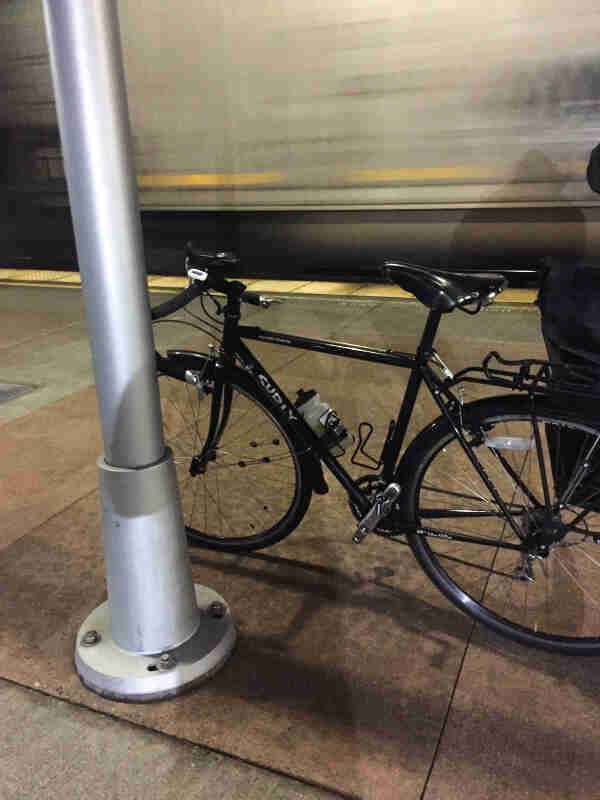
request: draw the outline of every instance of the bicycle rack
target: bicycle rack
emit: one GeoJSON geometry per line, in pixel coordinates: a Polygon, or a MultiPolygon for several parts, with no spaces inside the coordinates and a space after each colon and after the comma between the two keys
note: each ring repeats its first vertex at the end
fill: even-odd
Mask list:
{"type": "Polygon", "coordinates": [[[509,360],[504,358],[496,351],[491,351],[485,358],[480,367],[468,367],[456,373],[452,379],[444,381],[444,386],[449,389],[461,383],[473,383],[499,386],[531,393],[540,393],[558,395],[565,394],[600,399],[600,366],[595,368],[580,364],[558,363],[534,359],[509,360]]]}

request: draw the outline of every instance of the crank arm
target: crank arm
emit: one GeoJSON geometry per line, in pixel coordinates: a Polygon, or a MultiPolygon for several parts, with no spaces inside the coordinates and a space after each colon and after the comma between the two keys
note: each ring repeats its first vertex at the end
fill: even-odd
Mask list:
{"type": "Polygon", "coordinates": [[[401,492],[401,487],[396,483],[390,483],[382,493],[377,496],[373,505],[364,517],[359,522],[352,541],[356,544],[361,543],[367,535],[375,529],[381,520],[390,514],[393,508],[395,503],[401,492]]]}

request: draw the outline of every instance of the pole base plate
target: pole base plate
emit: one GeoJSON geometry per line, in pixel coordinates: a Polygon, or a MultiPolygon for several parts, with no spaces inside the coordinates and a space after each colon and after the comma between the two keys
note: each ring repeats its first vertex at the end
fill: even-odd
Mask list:
{"type": "Polygon", "coordinates": [[[210,678],[225,664],[232,652],[236,638],[235,627],[228,607],[223,598],[210,588],[194,585],[200,620],[197,631],[183,644],[164,653],[149,655],[132,654],[118,647],[112,639],[110,633],[108,602],[101,604],[88,617],[79,630],[75,647],[75,668],[84,686],[103,697],[124,702],[149,702],[175,696],[210,678]]]}

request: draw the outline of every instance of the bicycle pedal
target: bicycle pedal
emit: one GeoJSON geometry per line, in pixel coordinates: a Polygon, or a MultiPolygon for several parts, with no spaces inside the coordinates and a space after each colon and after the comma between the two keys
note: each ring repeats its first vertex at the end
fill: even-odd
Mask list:
{"type": "Polygon", "coordinates": [[[401,492],[401,488],[399,484],[395,483],[390,483],[383,492],[377,495],[372,506],[365,516],[360,520],[352,539],[353,543],[360,544],[370,532],[374,530],[382,519],[390,514],[397,499],[401,492]]]}
{"type": "Polygon", "coordinates": [[[360,525],[359,525],[357,529],[352,538],[353,543],[360,544],[367,535],[368,535],[369,531],[368,529],[360,525]]]}

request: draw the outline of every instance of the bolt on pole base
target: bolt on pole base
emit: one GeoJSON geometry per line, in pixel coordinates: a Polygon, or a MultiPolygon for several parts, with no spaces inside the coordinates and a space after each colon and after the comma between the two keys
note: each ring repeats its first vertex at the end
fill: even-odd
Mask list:
{"type": "Polygon", "coordinates": [[[226,663],[234,647],[236,634],[230,611],[222,597],[210,588],[194,585],[200,621],[197,631],[186,642],[166,652],[149,655],[132,654],[121,649],[111,638],[108,603],[103,603],[90,614],[79,630],[75,650],[75,666],[82,683],[89,689],[104,697],[125,702],[147,702],[164,699],[181,693],[209,678],[226,663]]]}

